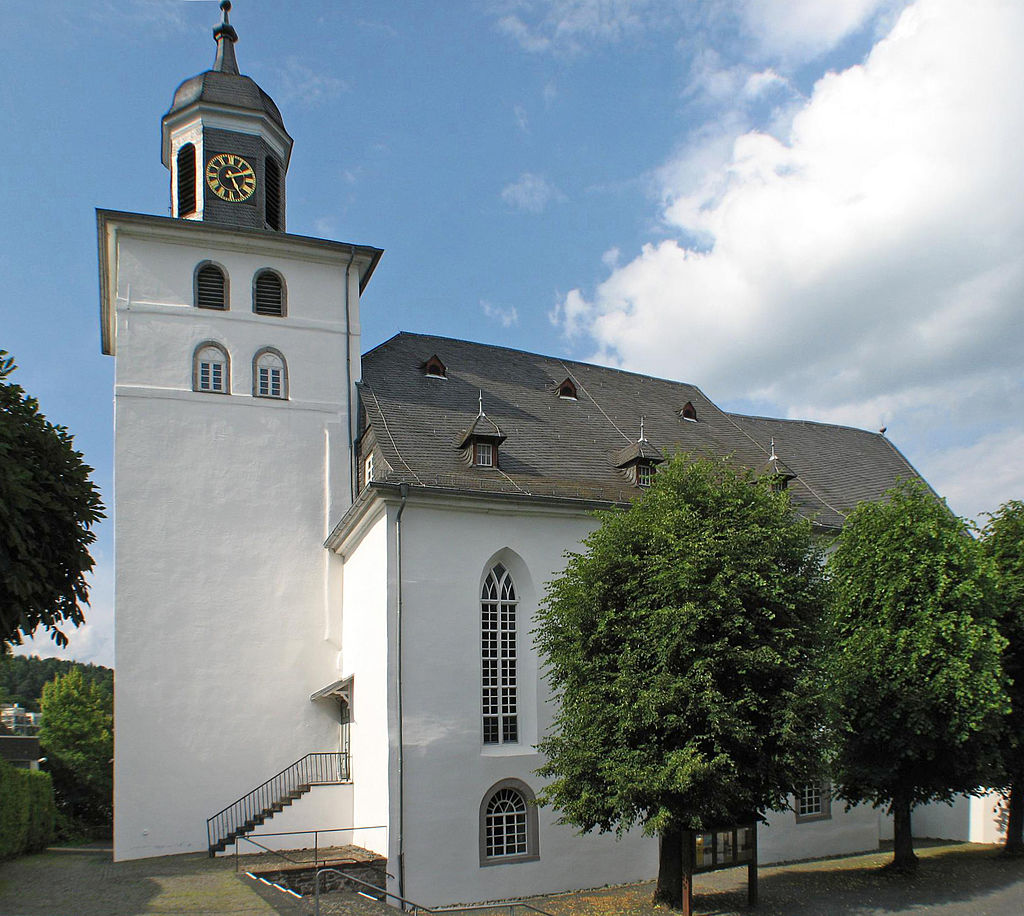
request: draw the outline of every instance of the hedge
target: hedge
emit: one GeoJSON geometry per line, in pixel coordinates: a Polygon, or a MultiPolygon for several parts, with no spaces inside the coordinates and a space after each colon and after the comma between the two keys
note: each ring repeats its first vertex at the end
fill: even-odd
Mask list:
{"type": "Polygon", "coordinates": [[[0,860],[24,853],[42,850],[52,841],[55,823],[55,807],[52,783],[49,774],[43,772],[18,769],[0,760],[0,860]]]}

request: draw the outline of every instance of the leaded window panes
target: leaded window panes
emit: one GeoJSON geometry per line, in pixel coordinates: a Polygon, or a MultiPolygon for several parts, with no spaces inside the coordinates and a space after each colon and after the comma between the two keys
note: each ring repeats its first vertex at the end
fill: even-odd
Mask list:
{"type": "Polygon", "coordinates": [[[218,346],[212,345],[206,345],[197,350],[194,358],[193,381],[193,386],[196,391],[223,393],[228,393],[228,360],[226,352],[218,346]]]}
{"type": "Polygon", "coordinates": [[[513,581],[507,569],[498,563],[488,574],[482,589],[481,602],[482,707],[483,725],[483,740],[485,744],[517,743],[519,736],[518,722],[517,615],[517,598],[513,581]]]}
{"type": "Polygon", "coordinates": [[[485,854],[487,858],[494,858],[527,855],[528,849],[527,804],[521,793],[511,788],[502,788],[493,795],[487,805],[485,817],[485,854]]]}
{"type": "Polygon", "coordinates": [[[272,350],[264,350],[259,353],[255,360],[254,394],[258,397],[281,399],[287,399],[287,378],[285,362],[280,354],[272,350]]]}

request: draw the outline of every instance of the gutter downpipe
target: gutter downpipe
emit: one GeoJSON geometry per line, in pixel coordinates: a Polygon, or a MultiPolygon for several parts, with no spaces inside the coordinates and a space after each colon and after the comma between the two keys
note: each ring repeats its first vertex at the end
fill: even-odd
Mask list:
{"type": "Polygon", "coordinates": [[[398,794],[398,895],[402,900],[401,909],[405,911],[404,812],[404,760],[403,715],[402,646],[402,618],[403,608],[402,585],[402,555],[401,524],[409,490],[408,483],[401,483],[399,489],[401,502],[395,518],[396,556],[396,631],[397,723],[398,764],[397,768],[398,794]]]}
{"type": "Polygon", "coordinates": [[[345,318],[346,340],[346,411],[348,446],[350,458],[349,467],[349,487],[350,493],[349,506],[355,501],[355,479],[357,471],[354,450],[354,427],[355,419],[352,415],[352,370],[351,363],[352,335],[350,321],[350,274],[355,255],[354,247],[351,251],[345,273],[345,318]]]}

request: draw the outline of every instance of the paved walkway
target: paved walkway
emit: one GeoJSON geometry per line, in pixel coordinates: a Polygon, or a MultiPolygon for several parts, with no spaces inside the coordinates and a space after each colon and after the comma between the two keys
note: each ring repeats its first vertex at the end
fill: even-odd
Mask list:
{"type": "MultiPolygon", "coordinates": [[[[297,900],[235,872],[232,858],[209,859],[205,854],[191,854],[113,864],[108,850],[87,849],[53,850],[0,864],[0,916],[251,916],[309,916],[312,902],[297,900]]],[[[895,877],[879,869],[891,856],[887,853],[761,869],[759,916],[918,916],[925,911],[931,916],[1020,916],[1024,911],[1024,860],[1001,859],[992,847],[952,845],[919,850],[921,866],[917,875],[910,879],[895,877]]],[[[651,908],[652,885],[644,884],[535,899],[535,905],[557,916],[665,916],[666,910],[651,908]]],[[[748,916],[744,868],[699,876],[695,901],[697,912],[706,916],[748,916]]],[[[397,911],[353,894],[333,894],[323,912],[332,916],[393,916],[397,911]]]]}

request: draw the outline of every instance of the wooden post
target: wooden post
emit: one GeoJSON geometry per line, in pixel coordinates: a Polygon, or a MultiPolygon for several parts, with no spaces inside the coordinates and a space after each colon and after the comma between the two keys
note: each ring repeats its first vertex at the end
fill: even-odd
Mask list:
{"type": "Polygon", "coordinates": [[[693,829],[687,829],[683,831],[682,855],[682,893],[681,910],[682,916],[693,916],[693,888],[694,864],[694,846],[695,838],[693,829]]]}
{"type": "Polygon", "coordinates": [[[755,821],[752,826],[753,835],[752,846],[752,856],[748,864],[748,905],[752,908],[756,908],[758,901],[758,854],[757,831],[757,822],[755,821]]]}

